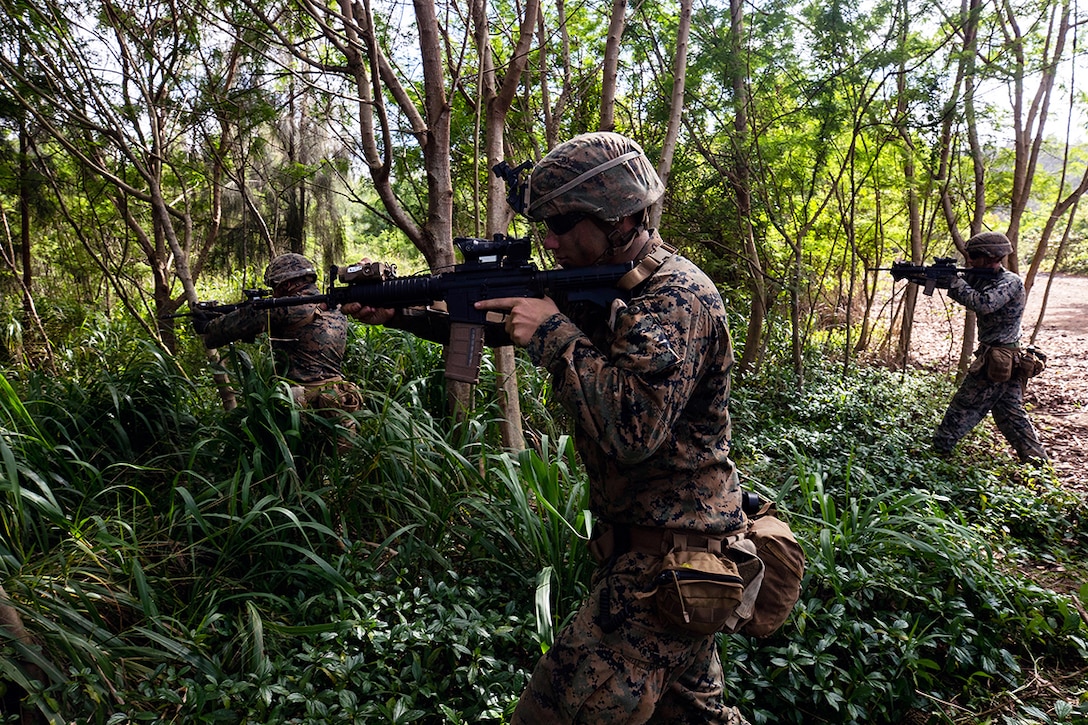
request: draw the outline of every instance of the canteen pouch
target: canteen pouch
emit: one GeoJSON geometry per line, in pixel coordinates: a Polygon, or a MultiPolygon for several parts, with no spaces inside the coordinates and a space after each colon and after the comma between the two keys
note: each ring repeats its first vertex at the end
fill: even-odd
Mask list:
{"type": "Polygon", "coordinates": [[[767,503],[750,519],[746,539],[754,544],[757,555],[764,565],[762,581],[756,597],[753,616],[739,630],[754,637],[766,637],[778,629],[789,616],[800,596],[801,586],[806,564],[804,552],[788,524],[777,516],[777,509],[773,503],[767,503]]]}
{"type": "Polygon", "coordinates": [[[1033,347],[1028,347],[1021,350],[1017,364],[1017,375],[1025,380],[1037,376],[1045,370],[1047,357],[1043,352],[1033,347]]]}
{"type": "Polygon", "coordinates": [[[679,629],[692,634],[705,636],[721,631],[742,601],[744,593],[744,582],[734,562],[718,554],[705,551],[673,550],[666,554],[655,580],[656,587],[654,597],[658,611],[662,618],[679,629]]]}
{"type": "Polygon", "coordinates": [[[1014,348],[1000,347],[989,347],[985,353],[986,361],[986,374],[988,379],[993,382],[1000,383],[1010,380],[1017,362],[1018,350],[1014,348]]]}

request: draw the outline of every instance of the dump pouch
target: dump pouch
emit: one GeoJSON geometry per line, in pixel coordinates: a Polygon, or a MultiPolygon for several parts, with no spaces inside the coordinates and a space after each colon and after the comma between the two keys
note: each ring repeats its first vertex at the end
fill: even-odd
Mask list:
{"type": "Polygon", "coordinates": [[[766,637],[778,629],[789,616],[799,598],[806,563],[804,552],[788,524],[777,516],[777,510],[774,503],[767,503],[750,519],[746,539],[754,544],[757,555],[764,565],[763,577],[755,601],[754,614],[739,630],[754,637],[766,637]]]}

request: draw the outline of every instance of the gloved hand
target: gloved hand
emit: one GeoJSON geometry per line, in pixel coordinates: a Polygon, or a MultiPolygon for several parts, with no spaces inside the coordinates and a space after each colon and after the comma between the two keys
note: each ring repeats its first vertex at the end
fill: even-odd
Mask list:
{"type": "Polygon", "coordinates": [[[935,287],[941,289],[950,289],[953,283],[959,277],[953,272],[939,274],[935,279],[935,287]]]}
{"type": "Polygon", "coordinates": [[[969,284],[962,276],[957,275],[951,279],[947,288],[951,291],[960,291],[971,286],[969,284]]]}
{"type": "Polygon", "coordinates": [[[207,311],[201,310],[194,310],[191,316],[191,320],[194,332],[198,335],[205,335],[208,324],[216,317],[207,311]]]}

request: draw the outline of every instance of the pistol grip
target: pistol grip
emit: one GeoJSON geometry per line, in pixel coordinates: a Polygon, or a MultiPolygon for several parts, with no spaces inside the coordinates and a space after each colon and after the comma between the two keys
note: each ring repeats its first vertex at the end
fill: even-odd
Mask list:
{"type": "Polygon", "coordinates": [[[484,338],[484,325],[460,322],[451,322],[449,342],[445,352],[445,375],[448,379],[473,384],[478,384],[484,338]]]}

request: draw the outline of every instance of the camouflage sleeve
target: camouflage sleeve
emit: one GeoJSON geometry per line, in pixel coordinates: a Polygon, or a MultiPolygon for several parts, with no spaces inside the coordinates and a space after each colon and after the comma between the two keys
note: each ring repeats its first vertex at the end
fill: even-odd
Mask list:
{"type": "Polygon", "coordinates": [[[623,464],[637,464],[651,457],[670,436],[676,419],[681,415],[700,377],[701,368],[711,346],[715,344],[716,328],[698,297],[682,287],[668,286],[642,297],[617,313],[611,350],[600,351],[570,319],[561,314],[553,316],[540,327],[527,348],[533,360],[553,373],[556,395],[590,438],[609,456],[623,464]]]}
{"type": "Polygon", "coordinates": [[[259,334],[267,330],[268,318],[268,312],[250,307],[244,307],[217,318],[209,322],[203,340],[206,348],[216,348],[228,343],[239,340],[250,342],[259,334]]]}
{"type": "Polygon", "coordinates": [[[974,288],[966,281],[961,278],[955,278],[949,287],[949,296],[969,309],[979,314],[989,314],[1002,308],[1021,294],[1023,289],[1023,285],[1017,274],[1005,273],[993,281],[989,280],[978,289],[974,288]]]}

